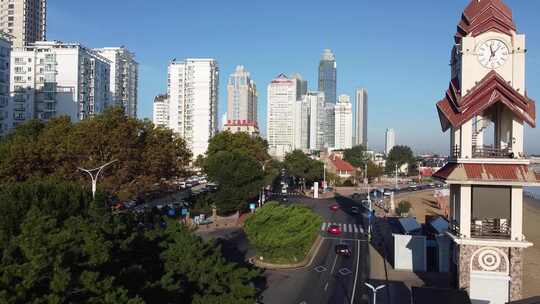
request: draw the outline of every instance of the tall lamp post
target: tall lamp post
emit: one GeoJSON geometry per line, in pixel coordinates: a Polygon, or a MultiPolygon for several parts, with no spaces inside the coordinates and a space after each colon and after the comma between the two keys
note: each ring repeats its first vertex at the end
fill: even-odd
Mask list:
{"type": "Polygon", "coordinates": [[[368,167],[367,162],[365,165],[365,181],[367,193],[367,197],[369,213],[368,218],[368,239],[371,240],[371,220],[373,212],[372,207],[372,203],[370,195],[370,191],[368,175],[367,173],[368,167]]]}
{"type": "Polygon", "coordinates": [[[381,285],[377,287],[375,287],[372,285],[366,282],[365,285],[371,289],[373,293],[373,304],[376,304],[377,294],[378,291],[383,288],[387,286],[383,285],[381,285]]]}
{"type": "Polygon", "coordinates": [[[86,169],[79,167],[77,168],[80,170],[89,174],[91,178],[92,184],[92,191],[93,199],[95,199],[95,194],[97,187],[97,181],[101,172],[102,172],[104,168],[108,166],[117,161],[118,160],[113,160],[99,167],[92,169],[86,169]]]}

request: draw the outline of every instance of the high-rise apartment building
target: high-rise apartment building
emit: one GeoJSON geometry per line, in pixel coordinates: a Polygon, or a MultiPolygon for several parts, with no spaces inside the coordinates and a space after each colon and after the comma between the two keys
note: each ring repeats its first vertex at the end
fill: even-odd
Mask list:
{"type": "Polygon", "coordinates": [[[307,92],[303,99],[308,103],[309,107],[309,149],[312,151],[322,151],[325,146],[325,129],[327,125],[326,120],[326,114],[324,92],[307,92]]]}
{"type": "Polygon", "coordinates": [[[386,130],[385,139],[386,137],[385,144],[385,151],[386,155],[390,155],[389,154],[395,145],[395,133],[394,129],[390,129],[392,128],[386,130]]]}
{"type": "Polygon", "coordinates": [[[237,66],[235,72],[229,76],[227,88],[228,97],[227,100],[228,105],[227,110],[227,123],[226,121],[227,130],[234,132],[241,130],[248,131],[248,133],[258,133],[257,112],[257,106],[258,96],[255,83],[250,77],[250,73],[242,66],[237,66]]]}
{"type": "Polygon", "coordinates": [[[319,64],[318,87],[318,91],[324,92],[326,102],[335,104],[337,100],[337,66],[334,54],[332,52],[330,49],[325,49],[321,57],[319,64]]]}
{"type": "Polygon", "coordinates": [[[306,96],[302,96],[302,99],[295,102],[294,111],[294,150],[298,149],[304,151],[309,150],[310,128],[310,106],[309,101],[306,96]]]}
{"type": "Polygon", "coordinates": [[[325,105],[325,125],[324,132],[325,134],[324,147],[329,149],[333,149],[335,146],[335,103],[328,103],[328,101],[325,105]]]}
{"type": "Polygon", "coordinates": [[[155,126],[160,127],[169,127],[169,103],[167,94],[162,94],[154,97],[153,108],[153,122],[155,126]]]}
{"type": "Polygon", "coordinates": [[[368,93],[366,89],[362,88],[356,90],[356,124],[355,141],[355,145],[364,145],[367,149],[368,143],[368,136],[367,132],[368,118],[368,93]]]}
{"type": "Polygon", "coordinates": [[[340,95],[338,101],[338,102],[335,106],[335,144],[334,149],[341,150],[348,149],[352,148],[352,138],[353,122],[352,105],[350,101],[350,96],[346,95],[340,95]]]}
{"type": "Polygon", "coordinates": [[[10,66],[11,44],[10,37],[7,37],[0,32],[0,136],[5,135],[10,127],[8,120],[9,116],[9,110],[8,110],[10,94],[10,66]]]}
{"type": "Polygon", "coordinates": [[[300,73],[296,73],[291,77],[297,81],[297,95],[299,99],[303,96],[307,94],[308,88],[308,84],[307,80],[304,80],[300,73]]]}
{"type": "Polygon", "coordinates": [[[123,107],[127,116],[132,117],[137,117],[138,97],[138,64],[135,59],[135,55],[124,47],[108,47],[106,48],[94,49],[100,54],[111,62],[110,86],[112,95],[112,101],[113,105],[123,107]]]}
{"type": "Polygon", "coordinates": [[[297,101],[297,82],[293,79],[289,79],[285,74],[280,74],[268,84],[267,105],[267,139],[269,147],[269,152],[271,156],[281,159],[288,153],[292,152],[295,148],[295,104],[297,101]]]}
{"type": "Polygon", "coordinates": [[[218,132],[218,86],[219,78],[217,61],[213,59],[187,59],[183,61],[173,61],[169,64],[168,71],[169,120],[169,127],[186,141],[193,154],[194,158],[205,153],[208,147],[208,141],[218,132]]]}
{"type": "Polygon", "coordinates": [[[46,0],[2,0],[0,3],[0,31],[8,34],[12,36],[13,47],[21,47],[38,41],[42,41],[46,40],[46,0]]]}
{"type": "Polygon", "coordinates": [[[10,103],[10,128],[30,119],[48,120],[56,116],[67,115],[75,122],[102,112],[110,102],[110,62],[96,52],[79,44],[64,43],[56,41],[47,42],[41,41],[19,48],[13,49],[11,54],[10,89],[12,96],[10,103]]]}

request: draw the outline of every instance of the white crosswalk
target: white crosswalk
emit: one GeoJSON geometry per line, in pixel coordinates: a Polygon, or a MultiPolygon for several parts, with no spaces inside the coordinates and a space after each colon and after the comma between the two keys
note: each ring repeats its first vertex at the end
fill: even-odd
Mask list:
{"type": "Polygon", "coordinates": [[[329,227],[333,225],[335,225],[339,226],[342,232],[347,233],[351,233],[358,234],[356,233],[364,234],[364,229],[360,225],[354,224],[335,223],[333,222],[324,222],[321,227],[321,231],[322,231],[326,232],[329,227]]]}

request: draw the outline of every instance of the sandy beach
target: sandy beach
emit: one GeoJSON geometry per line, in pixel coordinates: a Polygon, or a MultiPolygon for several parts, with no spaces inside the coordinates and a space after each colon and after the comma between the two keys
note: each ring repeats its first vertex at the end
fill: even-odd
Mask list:
{"type": "MultiPolygon", "coordinates": [[[[526,196],[524,198],[524,234],[528,241],[532,242],[534,246],[525,250],[524,257],[524,267],[525,271],[523,279],[524,284],[523,297],[540,296],[540,201],[526,196]]],[[[441,210],[437,208],[436,201],[432,191],[422,191],[396,197],[396,204],[403,200],[409,201],[412,206],[410,215],[416,217],[418,221],[423,223],[426,215],[438,215],[442,214],[441,210]]]]}

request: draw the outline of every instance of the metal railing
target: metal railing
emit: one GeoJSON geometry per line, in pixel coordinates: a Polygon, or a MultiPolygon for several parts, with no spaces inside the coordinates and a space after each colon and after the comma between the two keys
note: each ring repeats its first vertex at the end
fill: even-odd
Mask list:
{"type": "MultiPolygon", "coordinates": [[[[504,149],[496,147],[490,146],[472,146],[472,158],[480,159],[484,158],[485,159],[493,158],[498,159],[513,159],[519,156],[512,152],[511,148],[504,148],[504,149]]],[[[454,159],[462,158],[462,151],[461,146],[457,145],[452,148],[451,157],[454,159]]]]}
{"type": "MultiPolygon", "coordinates": [[[[507,220],[501,219],[485,219],[481,220],[471,220],[471,238],[505,239],[510,239],[511,235],[511,231],[510,224],[507,220]]],[[[449,225],[449,232],[461,238],[460,225],[456,221],[451,221],[449,225]]]]}

